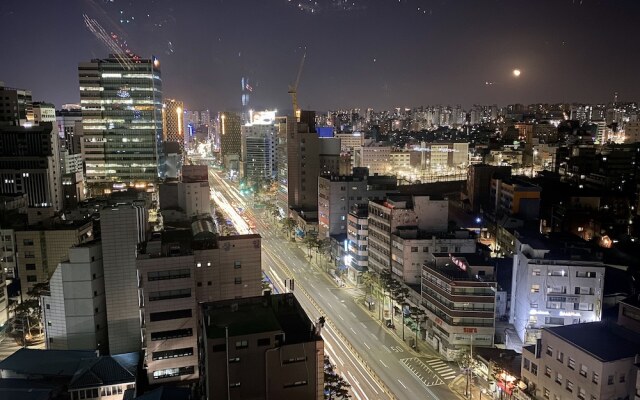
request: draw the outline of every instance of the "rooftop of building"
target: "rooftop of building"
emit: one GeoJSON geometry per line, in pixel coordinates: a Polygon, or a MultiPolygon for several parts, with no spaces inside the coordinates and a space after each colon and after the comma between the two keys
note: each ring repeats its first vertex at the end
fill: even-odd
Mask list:
{"type": "Polygon", "coordinates": [[[512,176],[507,178],[502,179],[498,178],[493,180],[499,180],[504,184],[513,186],[517,188],[521,188],[529,190],[538,191],[542,191],[541,187],[536,185],[527,178],[522,177],[518,176],[512,176]]]}
{"type": "Polygon", "coordinates": [[[16,228],[16,232],[21,231],[46,231],[69,230],[75,230],[82,229],[92,224],[93,220],[91,218],[87,218],[75,220],[64,220],[56,216],[37,223],[26,226],[18,230],[16,228]]]}
{"type": "Polygon", "coordinates": [[[561,339],[588,354],[603,362],[609,362],[634,357],[640,353],[640,334],[632,331],[617,324],[604,322],[592,322],[588,323],[575,324],[549,328],[545,328],[545,331],[561,339]]]}
{"type": "Polygon", "coordinates": [[[445,232],[432,232],[418,229],[418,227],[414,225],[408,226],[398,226],[396,231],[391,234],[405,240],[429,240],[434,238],[439,239],[475,239],[476,237],[475,233],[466,229],[457,229],[453,231],[445,232]]]}
{"type": "Polygon", "coordinates": [[[209,339],[224,339],[227,329],[229,337],[249,335],[276,331],[284,333],[285,343],[290,344],[321,340],[312,328],[312,322],[302,309],[292,293],[268,295],[247,298],[228,300],[203,304],[206,326],[206,334],[209,339]]]}
{"type": "Polygon", "coordinates": [[[423,266],[453,281],[493,282],[495,279],[494,275],[495,260],[476,253],[431,253],[427,261],[423,266]],[[486,274],[487,267],[491,269],[491,274],[486,274]]]}
{"type": "MultiPolygon", "coordinates": [[[[547,250],[543,258],[534,257],[537,259],[571,261],[578,262],[602,262],[601,252],[596,252],[591,244],[585,241],[579,237],[570,233],[551,233],[544,235],[530,226],[523,227],[514,229],[514,234],[519,242],[527,245],[536,250],[547,250]]],[[[525,249],[523,253],[528,257],[533,257],[533,254],[525,249]]]]}

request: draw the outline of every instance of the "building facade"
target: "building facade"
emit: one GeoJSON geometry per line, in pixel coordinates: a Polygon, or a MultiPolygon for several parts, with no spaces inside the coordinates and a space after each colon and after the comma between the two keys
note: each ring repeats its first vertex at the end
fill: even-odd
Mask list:
{"type": "Polygon", "coordinates": [[[391,235],[400,226],[415,226],[426,232],[446,232],[448,228],[448,200],[436,199],[429,196],[411,195],[389,195],[385,201],[370,201],[368,210],[369,250],[369,268],[376,273],[392,270],[392,254],[391,235]]]}
{"type": "Polygon", "coordinates": [[[106,300],[109,347],[111,354],[116,354],[140,351],[141,346],[139,296],[138,291],[138,276],[136,270],[136,258],[138,250],[138,244],[146,240],[147,225],[148,215],[144,205],[123,204],[115,206],[103,208],[100,212],[103,258],[104,280],[106,300]]]}
{"type": "Polygon", "coordinates": [[[67,260],[69,256],[68,252],[71,247],[90,240],[93,234],[93,223],[87,220],[78,222],[65,223],[49,220],[47,226],[33,226],[23,230],[16,230],[15,235],[17,250],[17,263],[22,295],[25,296],[28,291],[34,284],[47,282],[56,269],[59,263],[67,260]]]}
{"type": "Polygon", "coordinates": [[[276,128],[272,121],[269,123],[259,123],[246,124],[241,127],[242,136],[241,161],[241,176],[252,182],[258,182],[261,180],[270,180],[275,178],[276,172],[276,143],[277,137],[276,128]]]}
{"type": "Polygon", "coordinates": [[[494,269],[486,260],[480,259],[474,254],[460,254],[435,253],[429,254],[427,262],[422,265],[421,290],[421,302],[427,313],[427,339],[441,355],[450,360],[454,359],[462,347],[473,346],[492,347],[494,343],[495,327],[496,283],[494,276],[494,269]]]}
{"type": "Polygon", "coordinates": [[[160,171],[162,148],[162,82],[158,58],[132,60],[127,64],[114,57],[80,63],[78,68],[83,130],[84,134],[83,151],[86,164],[86,181],[89,189],[96,195],[108,193],[126,186],[144,187],[157,181],[160,171]]]}
{"type": "Polygon", "coordinates": [[[356,169],[355,174],[346,176],[334,175],[323,175],[318,178],[318,209],[319,237],[326,238],[332,235],[338,235],[347,233],[347,215],[355,204],[366,204],[370,201],[384,199],[387,193],[395,192],[397,188],[397,181],[395,176],[369,176],[367,169],[356,169]]]}
{"type": "Polygon", "coordinates": [[[102,257],[102,246],[98,240],[69,248],[69,260],[59,263],[50,280],[50,295],[42,297],[43,311],[43,322],[45,330],[45,344],[47,349],[64,350],[98,350],[104,354],[108,351],[106,309],[102,257]]]}
{"type": "Polygon", "coordinates": [[[518,238],[516,242],[516,252],[513,257],[512,301],[510,319],[523,343],[534,343],[540,336],[541,329],[546,327],[561,326],[601,320],[605,267],[600,261],[578,260],[557,248],[551,240],[541,241],[528,238],[518,238]]]}
{"type": "Polygon", "coordinates": [[[180,153],[184,152],[184,146],[185,142],[184,133],[184,103],[181,101],[173,99],[165,99],[163,103],[162,115],[163,127],[163,141],[168,142],[175,142],[180,144],[180,153]]]}
{"type": "Polygon", "coordinates": [[[640,335],[638,329],[640,322],[640,310],[636,301],[621,301],[617,323],[605,322],[594,322],[546,328],[542,330],[541,337],[536,344],[524,347],[521,374],[528,391],[534,399],[590,399],[595,400],[637,398],[638,373],[637,358],[640,353],[640,335]]]}
{"type": "Polygon", "coordinates": [[[213,221],[204,219],[194,222],[191,229],[166,231],[147,242],[145,249],[137,258],[137,266],[141,284],[140,288],[143,346],[149,381],[155,383],[196,380],[199,376],[198,349],[200,303],[206,302],[257,296],[261,294],[261,240],[259,235],[244,235],[219,237],[213,233],[213,221]]]}
{"type": "Polygon", "coordinates": [[[219,124],[218,129],[218,133],[220,140],[220,157],[223,162],[224,167],[230,170],[239,171],[239,162],[241,154],[242,139],[241,130],[241,118],[238,114],[230,112],[221,112],[218,117],[219,124]]]}

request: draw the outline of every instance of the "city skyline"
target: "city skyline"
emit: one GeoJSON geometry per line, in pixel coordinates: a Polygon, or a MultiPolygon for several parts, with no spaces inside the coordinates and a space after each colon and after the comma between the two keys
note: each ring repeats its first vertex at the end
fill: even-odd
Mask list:
{"type": "Polygon", "coordinates": [[[287,87],[294,82],[302,54],[307,54],[298,92],[300,107],[319,110],[357,108],[387,109],[435,104],[461,104],[467,109],[471,104],[548,103],[566,102],[601,103],[612,102],[616,91],[620,101],[635,101],[640,93],[640,80],[629,79],[640,57],[626,38],[633,36],[633,17],[640,9],[640,4],[630,1],[608,2],[592,0],[490,2],[457,4],[447,1],[429,2],[405,0],[368,2],[322,1],[243,1],[204,3],[194,1],[177,4],[167,0],[145,2],[81,0],[64,3],[44,3],[36,5],[9,0],[0,5],[0,22],[5,52],[22,61],[0,64],[0,79],[8,86],[32,89],[35,99],[53,102],[56,106],[79,101],[76,77],[78,62],[93,58],[106,58],[110,51],[85,28],[83,14],[96,19],[107,31],[117,34],[122,44],[145,59],[155,55],[162,61],[164,95],[184,100],[186,109],[241,110],[241,78],[248,77],[252,87],[250,108],[292,109],[287,87]],[[44,35],[41,29],[19,29],[24,20],[30,20],[33,26],[46,26],[56,20],[56,28],[44,35]],[[19,30],[23,40],[7,40],[19,30]],[[37,43],[38,52],[24,43],[37,43]]]}

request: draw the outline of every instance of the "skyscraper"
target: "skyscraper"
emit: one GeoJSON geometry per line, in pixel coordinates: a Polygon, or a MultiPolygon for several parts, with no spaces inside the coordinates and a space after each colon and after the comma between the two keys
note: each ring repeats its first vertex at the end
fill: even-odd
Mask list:
{"type": "Polygon", "coordinates": [[[184,103],[180,101],[172,99],[166,99],[163,104],[163,140],[167,142],[176,142],[180,144],[180,151],[184,150],[184,103]]]}
{"type": "Polygon", "coordinates": [[[84,136],[87,185],[93,194],[101,194],[129,186],[145,186],[156,181],[160,173],[162,146],[162,87],[159,61],[155,57],[151,59],[137,59],[130,63],[121,64],[113,55],[105,59],[96,59],[79,64],[79,77],[84,136]]]}
{"type": "Polygon", "coordinates": [[[238,114],[230,112],[222,112],[219,116],[219,127],[218,132],[220,139],[220,155],[224,166],[228,169],[237,171],[239,166],[238,165],[241,153],[241,119],[238,114]]]}
{"type": "Polygon", "coordinates": [[[276,171],[275,146],[277,137],[275,123],[275,112],[266,111],[259,113],[254,113],[254,121],[241,126],[242,140],[241,176],[255,182],[264,179],[274,179],[276,171]],[[257,114],[260,118],[255,118],[257,114]]]}

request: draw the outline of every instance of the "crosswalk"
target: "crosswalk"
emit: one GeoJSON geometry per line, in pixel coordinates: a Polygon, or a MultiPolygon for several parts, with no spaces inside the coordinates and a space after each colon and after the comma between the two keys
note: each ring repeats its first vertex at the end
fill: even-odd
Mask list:
{"type": "Polygon", "coordinates": [[[454,370],[445,362],[438,358],[433,358],[424,362],[428,367],[444,380],[450,380],[456,377],[459,373],[454,370]]]}

